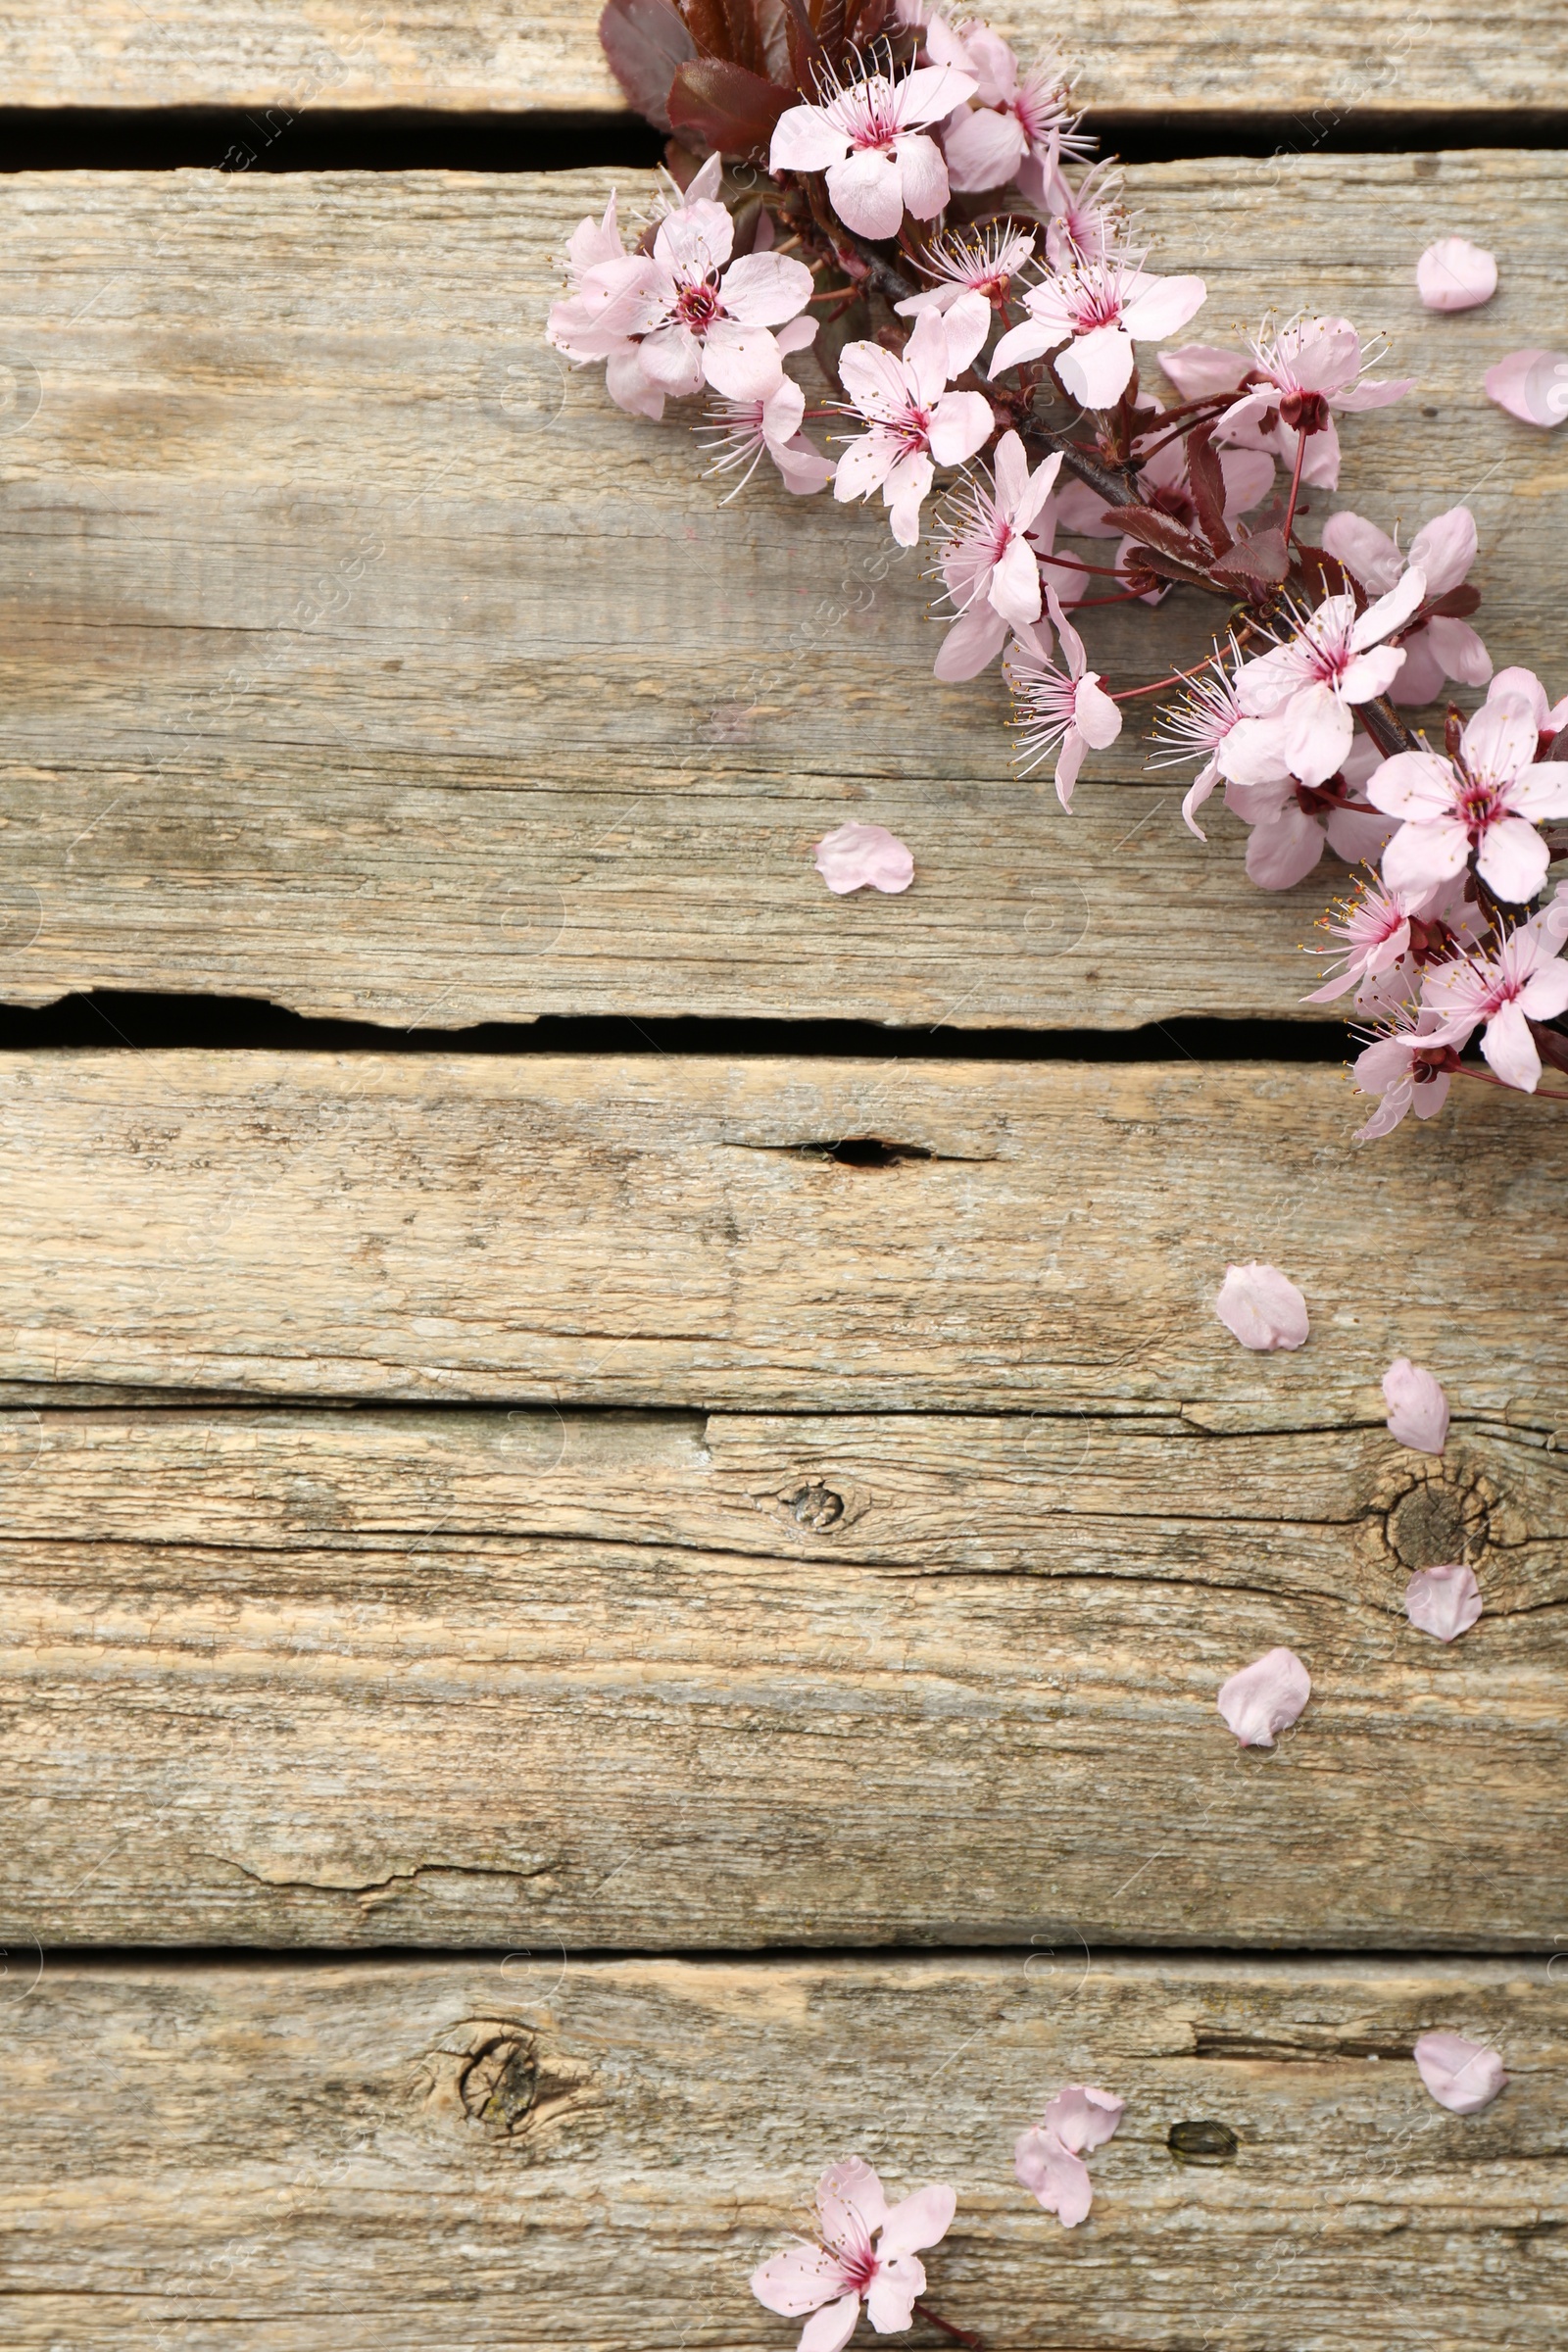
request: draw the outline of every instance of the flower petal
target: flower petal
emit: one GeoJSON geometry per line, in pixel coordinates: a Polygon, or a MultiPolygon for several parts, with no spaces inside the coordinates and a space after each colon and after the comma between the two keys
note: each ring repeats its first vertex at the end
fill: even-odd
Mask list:
{"type": "Polygon", "coordinates": [[[1159,354],[1160,368],[1185,399],[1195,399],[1217,393],[1235,391],[1252,364],[1248,356],[1216,347],[1198,344],[1159,354]]]}
{"type": "Polygon", "coordinates": [[[942,138],[952,189],[962,193],[981,192],[1002,186],[1012,177],[1029,145],[1016,117],[986,108],[960,114],[945,127],[942,138]]]}
{"type": "Polygon", "coordinates": [[[1469,841],[1465,826],[1455,821],[1425,823],[1407,822],[1396,833],[1383,854],[1381,871],[1386,887],[1411,901],[1443,882],[1462,872],[1469,858],[1469,841]]]}
{"type": "Polygon", "coordinates": [[[1042,2119],[1042,2128],[1054,2133],[1063,2146],[1076,2153],[1096,2148],[1113,2137],[1125,2109],[1125,2101],[1095,2086],[1068,2083],[1053,2096],[1042,2119]]]}
{"type": "Polygon", "coordinates": [[[1012,537],[993,570],[989,592],[989,602],[1007,621],[1022,626],[1039,619],[1043,609],[1039,565],[1034,550],[1024,538],[1012,537]]]}
{"type": "Polygon", "coordinates": [[[1321,785],[1340,768],[1353,739],[1353,721],[1349,711],[1327,683],[1313,684],[1292,698],[1284,715],[1283,753],[1292,773],[1310,788],[1321,785]]]}
{"type": "Polygon", "coordinates": [[[1346,509],[1330,516],[1323,529],[1322,544],[1325,551],[1336,558],[1356,580],[1378,596],[1395,587],[1404,567],[1404,559],[1396,542],[1369,520],[1346,509]]]}
{"type": "Polygon", "coordinates": [[[878,149],[862,149],[832,165],[827,172],[828,194],[843,222],[856,233],[875,241],[897,235],[904,217],[904,178],[896,159],[878,149]]]}
{"type": "Polygon", "coordinates": [[[1525,1013],[1517,1001],[1504,1004],[1489,1020],[1481,1041],[1481,1054],[1504,1084],[1534,1094],[1541,1076],[1541,1059],[1525,1013]]]}
{"type": "Polygon", "coordinates": [[[1410,547],[1410,562],[1424,572],[1428,596],[1439,598],[1465,580],[1478,553],[1478,537],[1474,516],[1469,508],[1461,504],[1433,517],[1417,534],[1410,547]]]}
{"type": "Polygon", "coordinates": [[[1496,2051],[1456,2033],[1439,2031],[1424,2034],[1415,2042],[1413,2056],[1422,2080],[1435,2101],[1450,2111],[1462,2115],[1481,2111],[1496,2097],[1508,2081],[1496,2051]]]}
{"type": "Polygon", "coordinates": [[[1276,1735],[1296,1722],[1311,1695],[1310,1678],[1302,1661],[1288,1647],[1276,1647],[1228,1679],[1217,1695],[1217,1709],[1242,1745],[1273,1746],[1276,1735]]]}
{"type": "Polygon", "coordinates": [[[1383,1377],[1382,1390],[1388,1409],[1388,1428],[1401,1445],[1440,1456],[1444,1450],[1450,1418],[1446,1394],[1434,1375],[1402,1356],[1394,1359],[1383,1377]]]}
{"type": "Polygon", "coordinates": [[[1431,752],[1405,752],[1385,760],[1369,778],[1365,788],[1367,797],[1378,809],[1415,822],[1434,821],[1448,814],[1457,791],[1453,771],[1446,760],[1431,752]]]}
{"type": "Polygon", "coordinates": [[[1482,839],[1476,858],[1477,871],[1501,901],[1511,905],[1524,905],[1536,896],[1545,881],[1550,857],[1545,841],[1525,818],[1510,816],[1489,825],[1482,839]]]}
{"type": "Polygon", "coordinates": [[[821,107],[799,106],[784,112],[774,129],[770,145],[769,168],[773,172],[785,170],[812,172],[823,171],[845,159],[852,143],[821,107]]]}
{"type": "Polygon", "coordinates": [[[1489,398],[1518,419],[1546,429],[1560,424],[1568,415],[1568,356],[1533,348],[1513,352],[1487,371],[1482,383],[1489,398]]]}
{"type": "Polygon", "coordinates": [[[1349,640],[1352,651],[1361,652],[1396,631],[1415,612],[1427,594],[1426,576],[1413,560],[1395,586],[1376,601],[1354,621],[1349,640]]]}
{"type": "Polygon", "coordinates": [[[1122,316],[1127,331],[1139,341],[1159,341],[1188,324],[1206,299],[1206,283],[1196,275],[1175,276],[1147,278],[1129,302],[1124,303],[1122,316]]]}
{"type": "Polygon", "coordinates": [[[913,857],[906,847],[883,826],[853,821],[833,830],[817,844],[814,864],[832,894],[842,896],[867,886],[884,893],[899,894],[908,888],[913,876],[913,857]]]}
{"type": "Polygon", "coordinates": [[[989,602],[983,600],[959,615],[948,631],[934,663],[934,674],[945,682],[958,682],[976,676],[994,660],[1005,641],[1008,623],[989,602]]]}
{"type": "Polygon", "coordinates": [[[765,400],[783,379],[782,360],[774,337],[765,326],[749,326],[733,319],[719,319],[710,330],[702,345],[702,367],[707,382],[724,397],[742,401],[765,400]]]}
{"type": "Polygon", "coordinates": [[[1033,2127],[1018,2137],[1014,2151],[1015,2175],[1021,2185],[1033,2192],[1044,2211],[1055,2213],[1064,2228],[1075,2228],[1087,2217],[1092,2205],[1092,2183],[1088,2170],[1079,2156],[1064,2146],[1054,2132],[1043,2127],[1033,2127]]]}
{"type": "Polygon", "coordinates": [[[950,191],[949,175],[942,152],[934,139],[923,132],[902,134],[896,142],[895,154],[902,180],[903,205],[916,220],[928,220],[940,213],[947,204],[950,191]]]}
{"type": "Polygon", "coordinates": [[[989,401],[980,393],[956,391],[943,394],[932,411],[928,442],[934,461],[945,466],[961,465],[981,449],[994,428],[995,419],[989,401]]]}
{"type": "Polygon", "coordinates": [[[1112,407],[1125,389],[1134,369],[1133,342],[1123,327],[1107,323],[1074,339],[1056,362],[1057,372],[1066,391],[1087,409],[1103,410],[1112,407]]]}
{"type": "Polygon", "coordinates": [[[866,2291],[866,2315],[875,2330],[884,2333],[905,2330],[912,2325],[914,2301],[922,2294],[926,2283],[924,2268],[913,2253],[902,2252],[886,2255],[884,2247],[877,2274],[866,2291]]]}
{"type": "Polygon", "coordinates": [[[1300,1290],[1273,1265],[1253,1260],[1241,1265],[1230,1264],[1213,1307],[1217,1317],[1244,1346],[1255,1350],[1294,1349],[1303,1345],[1308,1335],[1309,1323],[1305,1299],[1300,1290]]]}
{"type": "Polygon", "coordinates": [[[1435,241],[1421,254],[1416,266],[1416,282],[1421,301],[1429,309],[1442,312],[1458,312],[1486,303],[1496,290],[1497,266],[1493,254],[1456,235],[1435,241]]]}
{"type": "Polygon", "coordinates": [[[1482,1614],[1482,1602],[1475,1575],[1467,1565],[1455,1564],[1420,1570],[1409,1579],[1404,1595],[1407,1618],[1414,1627],[1445,1642],[1451,1642],[1475,1624],[1482,1614]]]}
{"type": "Polygon", "coordinates": [[[801,312],[814,289],[809,270],[790,257],[768,252],[748,254],[732,264],[721,280],[720,294],[726,312],[744,324],[766,327],[785,323],[801,312]]]}
{"type": "Polygon", "coordinates": [[[782,2316],[795,2317],[813,2310],[842,2291],[843,2281],[838,2262],[820,2246],[800,2243],[772,2257],[754,2272],[750,2283],[755,2297],[767,2309],[782,2316]]]}
{"type": "Polygon", "coordinates": [[[1256,887],[1273,890],[1291,889],[1319,863],[1325,844],[1325,831],[1321,823],[1293,804],[1281,810],[1277,816],[1258,823],[1250,835],[1245,861],[1248,877],[1256,887]]]}
{"type": "Polygon", "coordinates": [[[798,2352],[842,2352],[854,2333],[861,2310],[858,2293],[853,2292],[820,2310],[808,2321],[798,2341],[798,2352]]]}
{"type": "Polygon", "coordinates": [[[956,2209],[956,2190],[948,2183],[929,2183],[889,2209],[882,2230],[880,2249],[883,2256],[916,2253],[939,2243],[952,2225],[956,2209]]]}

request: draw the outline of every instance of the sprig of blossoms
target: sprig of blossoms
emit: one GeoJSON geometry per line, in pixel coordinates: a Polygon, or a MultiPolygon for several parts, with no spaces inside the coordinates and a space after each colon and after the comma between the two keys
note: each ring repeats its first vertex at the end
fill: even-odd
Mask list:
{"type": "Polygon", "coordinates": [[[1127,702],[1165,684],[1184,690],[1156,718],[1154,764],[1198,763],[1181,814],[1191,833],[1215,791],[1247,828],[1246,875],[1260,888],[1288,891],[1331,855],[1364,875],[1328,929],[1335,969],[1308,1001],[1351,1004],[1374,1028],[1355,1074],[1380,1100],[1363,1137],[1435,1109],[1458,1073],[1534,1091],[1545,1065],[1568,1069],[1559,901],[1546,896],[1568,814],[1567,713],[1528,672],[1494,670],[1475,626],[1476,523],[1463,505],[1430,518],[1406,546],[1354,511],[1330,514],[1316,543],[1304,538],[1305,494],[1338,487],[1341,419],[1397,402],[1411,379],[1385,374],[1383,342],[1339,315],[1270,314],[1240,349],[1202,342],[1158,351],[1167,392],[1149,388],[1150,350],[1186,330],[1207,299],[1202,278],[1155,271],[1126,214],[1115,162],[1096,159],[1059,59],[1023,60],[993,27],[923,0],[846,0],[830,9],[745,0],[684,14],[669,0],[608,0],[601,33],[629,98],[672,137],[666,190],[633,235],[622,230],[614,204],[573,231],[548,336],[574,365],[603,365],[612,399],[649,418],[690,401],[708,470],[730,499],[763,470],[796,495],[880,501],[902,546],[931,529],[947,622],[934,675],[955,685],[1004,660],[1022,772],[1050,761],[1064,811],[1086,760],[1123,736],[1127,702]],[[1221,600],[1226,637],[1210,662],[1151,686],[1113,687],[1079,634],[1096,606],[1158,604],[1179,588],[1221,600]],[[1401,712],[1492,682],[1480,711],[1448,710],[1440,745],[1412,731],[1401,712]]]}

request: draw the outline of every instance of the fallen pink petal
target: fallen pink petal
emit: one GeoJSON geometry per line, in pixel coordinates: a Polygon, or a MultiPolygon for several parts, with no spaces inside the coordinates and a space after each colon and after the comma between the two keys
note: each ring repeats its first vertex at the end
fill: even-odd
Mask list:
{"type": "Polygon", "coordinates": [[[1488,397],[1519,420],[1544,428],[1557,426],[1568,416],[1568,355],[1531,348],[1513,352],[1485,372],[1483,386],[1488,397]]]}
{"type": "Polygon", "coordinates": [[[818,843],[813,863],[832,894],[843,896],[866,887],[895,895],[907,889],[913,877],[914,860],[907,847],[884,827],[852,820],[829,834],[818,843]]]}
{"type": "Polygon", "coordinates": [[[1278,1734],[1298,1721],[1311,1694],[1311,1683],[1306,1667],[1289,1647],[1276,1647],[1230,1677],[1218,1692],[1217,1707],[1223,1719],[1243,1746],[1272,1747],[1278,1734]]]}
{"type": "Polygon", "coordinates": [[[1412,1574],[1405,1589],[1405,1609],[1410,1624],[1419,1630],[1448,1643],[1476,1624],[1484,1610],[1475,1573],[1464,1563],[1430,1567],[1412,1574]]]}
{"type": "Polygon", "coordinates": [[[1243,1346],[1257,1351],[1299,1348],[1309,1336],[1309,1321],[1304,1296],[1277,1267],[1254,1260],[1242,1265],[1230,1264],[1213,1307],[1217,1318],[1243,1346]]]}
{"type": "Polygon", "coordinates": [[[1490,300],[1497,288],[1497,267],[1494,257],[1488,251],[1459,236],[1448,236],[1436,241],[1421,254],[1416,267],[1417,287],[1423,306],[1435,311],[1452,313],[1474,308],[1490,300]]]}
{"type": "Polygon", "coordinates": [[[1477,2113],[1492,2103],[1509,2081],[1497,2052],[1488,2045],[1451,2032],[1438,2031],[1423,2035],[1414,2044],[1413,2059],[1427,2089],[1439,2104],[1459,2116],[1477,2113]]]}
{"type": "Polygon", "coordinates": [[[1125,2101],[1094,2086],[1070,2083],[1054,2094],[1040,2123],[1021,2133],[1014,2144],[1015,2176],[1047,2212],[1054,2213],[1064,2228],[1076,2228],[1089,2214],[1093,2200],[1092,2181],[1081,2155],[1103,2144],[1113,2135],[1124,2112],[1125,2101]]]}
{"type": "Polygon", "coordinates": [[[1444,1450],[1450,1422],[1446,1395],[1434,1375],[1402,1356],[1394,1359],[1383,1377],[1382,1391],[1388,1408],[1387,1425],[1392,1435],[1405,1446],[1440,1456],[1444,1450]]]}

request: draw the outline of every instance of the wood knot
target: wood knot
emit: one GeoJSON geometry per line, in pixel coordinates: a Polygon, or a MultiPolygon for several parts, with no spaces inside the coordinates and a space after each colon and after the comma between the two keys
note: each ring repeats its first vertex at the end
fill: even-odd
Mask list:
{"type": "Polygon", "coordinates": [[[820,1532],[839,1523],[844,1515],[845,1505],[843,1496],[818,1481],[780,1497],[783,1506],[799,1525],[820,1532]]]}
{"type": "Polygon", "coordinates": [[[1485,1480],[1446,1472],[1443,1463],[1434,1462],[1430,1470],[1392,1501],[1386,1512],[1385,1538],[1392,1559],[1407,1571],[1465,1562],[1475,1565],[1487,1549],[1490,1537],[1490,1511],[1495,1496],[1485,1480]]]}
{"type": "Polygon", "coordinates": [[[591,2088],[588,2070],[557,2054],[543,2055],[538,2034],[516,2019],[466,2020],[452,2029],[440,2045],[424,2053],[414,2068],[411,2102],[430,2120],[463,2132],[475,2129],[494,2141],[513,2142],[531,2136],[543,2124],[587,2100],[591,2088]]]}
{"type": "Polygon", "coordinates": [[[1167,2146],[1178,2162],[1189,2165],[1213,2167],[1235,2161],[1239,2145],[1237,2133],[1221,2122],[1205,2119],[1177,2122],[1171,2126],[1167,2135],[1167,2146]]]}

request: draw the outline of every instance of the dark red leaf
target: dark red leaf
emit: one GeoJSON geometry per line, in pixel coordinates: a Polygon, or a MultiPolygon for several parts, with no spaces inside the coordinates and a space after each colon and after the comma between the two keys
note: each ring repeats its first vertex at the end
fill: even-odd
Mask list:
{"type": "Polygon", "coordinates": [[[680,12],[690,31],[698,53],[707,57],[730,58],[730,29],[726,12],[720,0],[679,0],[680,12]]]}
{"type": "Polygon", "coordinates": [[[1239,539],[1228,553],[1209,566],[1210,576],[1223,585],[1235,587],[1244,594],[1254,595],[1259,588],[1279,586],[1289,573],[1290,558],[1283,532],[1275,528],[1239,539]]]}
{"type": "Polygon", "coordinates": [[[1309,592],[1318,600],[1332,595],[1352,594],[1359,608],[1364,606],[1365,598],[1341,563],[1323,548],[1310,544],[1302,544],[1298,551],[1298,561],[1302,579],[1309,592]]]}
{"type": "Polygon", "coordinates": [[[1204,568],[1209,561],[1209,550],[1172,517],[1152,507],[1135,504],[1106,511],[1106,519],[1114,519],[1126,533],[1147,546],[1186,564],[1204,568]]]}
{"type": "Polygon", "coordinates": [[[774,127],[782,114],[796,102],[796,93],[729,62],[701,58],[679,68],[669,93],[669,115],[675,129],[696,136],[716,152],[765,159],[774,127]]]}
{"type": "Polygon", "coordinates": [[[1217,555],[1225,555],[1233,545],[1232,535],[1224,519],[1225,484],[1219,458],[1212,445],[1212,425],[1203,425],[1186,438],[1187,468],[1200,523],[1210,546],[1217,555]]]}
{"type": "Polygon", "coordinates": [[[1482,600],[1480,590],[1464,582],[1432,601],[1431,611],[1439,616],[1466,617],[1478,610],[1482,600]]]}
{"type": "Polygon", "coordinates": [[[1568,727],[1564,727],[1553,736],[1548,747],[1543,755],[1538,752],[1538,757],[1545,761],[1568,761],[1568,727]]]}
{"type": "Polygon", "coordinates": [[[671,82],[679,66],[696,55],[691,35],[671,0],[608,0],[598,26],[605,55],[629,103],[659,129],[668,134],[672,127],[667,105],[671,82]]]}

